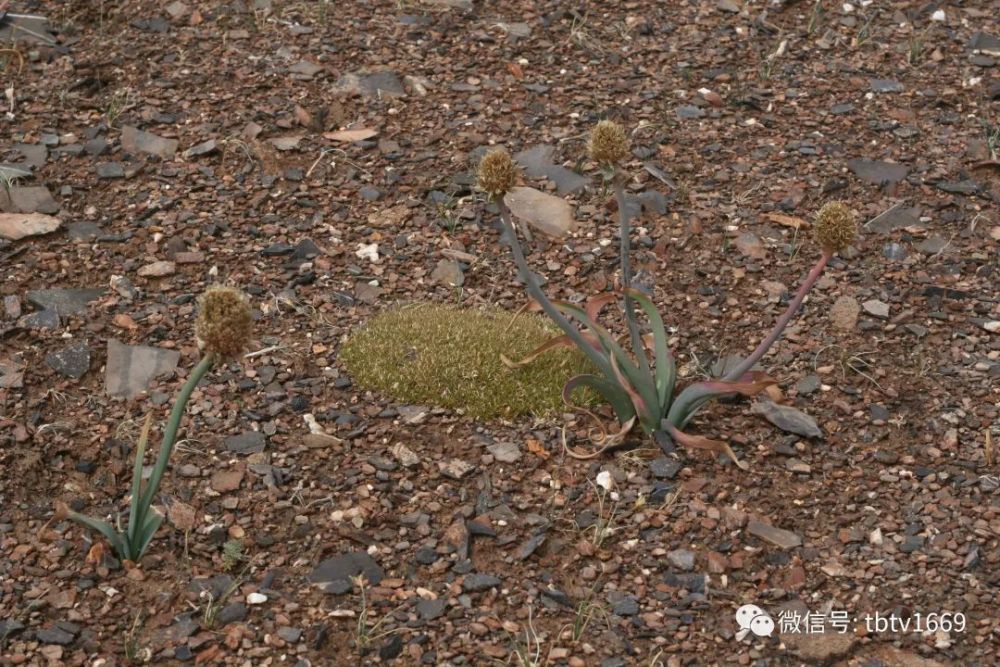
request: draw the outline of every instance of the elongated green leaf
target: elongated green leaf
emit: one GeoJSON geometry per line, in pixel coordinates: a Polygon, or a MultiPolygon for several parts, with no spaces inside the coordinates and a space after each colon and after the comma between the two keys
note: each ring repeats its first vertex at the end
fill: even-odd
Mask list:
{"type": "Polygon", "coordinates": [[[154,509],[147,514],[146,520],[141,529],[138,535],[133,536],[131,541],[134,552],[133,560],[137,561],[146,551],[153,537],[163,521],[163,516],[154,509]]]}
{"type": "Polygon", "coordinates": [[[655,379],[660,411],[656,420],[662,419],[666,414],[673,400],[673,394],[676,378],[676,366],[675,361],[668,348],[666,331],[662,318],[652,301],[641,291],[630,287],[626,292],[641,306],[649,319],[654,339],[655,379]]]}
{"type": "Polygon", "coordinates": [[[141,503],[141,487],[144,462],[144,456],[150,432],[152,421],[152,413],[148,413],[146,418],[137,443],[131,488],[131,503],[127,535],[134,536],[137,527],[144,522],[148,507],[143,507],[141,503]]]}
{"type": "MultiPolygon", "coordinates": [[[[571,337],[565,333],[554,337],[530,352],[526,356],[519,360],[513,361],[504,355],[500,355],[502,363],[509,368],[514,369],[521,367],[530,363],[546,352],[562,347],[574,347],[575,343],[571,337]]],[[[594,334],[590,332],[581,332],[581,334],[591,345],[595,350],[600,351],[602,349],[599,342],[594,334]]]]}
{"type": "Polygon", "coordinates": [[[127,558],[127,550],[123,535],[117,531],[112,525],[107,522],[84,515],[69,510],[67,518],[75,522],[101,534],[106,538],[120,558],[127,558]]]}
{"type": "MultiPolygon", "coordinates": [[[[618,368],[617,372],[612,368],[608,378],[617,381],[616,375],[623,375],[634,389],[638,392],[646,405],[658,405],[654,378],[648,373],[643,373],[635,364],[606,328],[597,323],[584,309],[576,305],[561,301],[557,301],[552,303],[558,308],[576,318],[585,326],[597,335],[608,357],[613,356],[617,362],[618,368]]],[[[649,419],[643,419],[644,427],[648,427],[649,419]]]]}
{"type": "Polygon", "coordinates": [[[666,418],[671,424],[679,428],[683,428],[702,406],[710,401],[724,396],[737,394],[745,396],[754,396],[777,382],[761,372],[750,372],[741,377],[740,381],[712,380],[694,383],[685,388],[673,402],[666,418]]]}
{"type": "Polygon", "coordinates": [[[734,452],[726,442],[688,434],[683,432],[665,420],[664,426],[672,438],[679,444],[687,448],[697,449],[701,449],[724,454],[730,458],[740,469],[746,470],[748,466],[737,458],[734,452]]]}
{"type": "Polygon", "coordinates": [[[569,379],[563,387],[562,396],[567,406],[575,409],[579,409],[572,401],[572,392],[579,387],[587,387],[595,391],[610,404],[621,424],[625,424],[629,419],[635,416],[634,406],[628,395],[622,388],[610,381],[592,374],[580,374],[569,379]]]}
{"type": "MultiPolygon", "coordinates": [[[[655,407],[647,404],[639,393],[628,379],[623,376],[617,362],[616,356],[611,358],[612,368],[615,373],[615,378],[622,389],[626,392],[634,407],[636,413],[644,422],[648,422],[656,412],[655,407]]],[[[643,423],[644,428],[649,424],[643,423]]]]}

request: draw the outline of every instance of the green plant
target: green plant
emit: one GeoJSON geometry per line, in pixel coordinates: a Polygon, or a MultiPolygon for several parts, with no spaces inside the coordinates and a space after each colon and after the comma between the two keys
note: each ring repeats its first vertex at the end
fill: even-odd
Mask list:
{"type": "Polygon", "coordinates": [[[211,630],[215,628],[217,623],[219,614],[224,607],[228,598],[245,582],[245,575],[249,568],[247,567],[243,572],[230,583],[217,598],[210,589],[205,589],[201,591],[200,596],[205,599],[205,605],[202,611],[202,628],[206,630],[211,630]]]}
{"type": "Polygon", "coordinates": [[[107,121],[108,127],[114,127],[118,119],[122,114],[133,106],[130,89],[124,88],[115,91],[109,99],[105,113],[105,117],[107,121]]]}
{"type": "Polygon", "coordinates": [[[126,662],[130,664],[148,663],[152,658],[152,650],[148,647],[143,647],[140,645],[139,632],[142,627],[142,611],[136,613],[129,630],[125,632],[124,643],[124,654],[126,662]]]}
{"type": "Polygon", "coordinates": [[[563,628],[569,631],[569,636],[573,644],[577,644],[583,637],[587,629],[596,618],[602,619],[607,629],[611,630],[611,621],[609,613],[605,606],[595,600],[597,589],[596,583],[591,589],[587,597],[579,602],[576,607],[573,623],[563,628]]]}
{"type": "Polygon", "coordinates": [[[699,410],[716,398],[735,395],[754,396],[775,382],[763,373],[751,370],[778,339],[836,251],[845,248],[855,237],[854,213],[838,201],[826,204],[817,216],[816,233],[822,247],[821,256],[770,333],[753,352],[722,378],[692,383],[675,395],[676,369],[663,321],[648,294],[631,287],[630,244],[630,220],[624,192],[624,177],[617,165],[628,156],[628,142],[623,130],[612,123],[602,122],[595,128],[590,141],[590,155],[613,186],[619,210],[620,267],[622,291],[595,295],[582,305],[550,300],[540,287],[528,265],[503,195],[514,183],[513,174],[499,181],[491,175],[507,173],[486,161],[512,160],[506,152],[496,150],[484,157],[479,173],[479,187],[489,194],[499,208],[501,221],[521,280],[525,283],[528,294],[563,332],[512,365],[525,365],[552,348],[576,346],[591,361],[596,371],[573,376],[563,388],[563,400],[572,407],[571,394],[577,387],[586,387],[601,396],[612,408],[622,428],[612,437],[591,412],[582,409],[600,425],[600,435],[593,440],[603,450],[622,441],[636,423],[669,453],[675,442],[687,448],[698,448],[728,455],[739,467],[745,467],[725,442],[687,434],[682,431],[699,410]],[[626,320],[631,355],[611,332],[597,321],[601,309],[617,300],[626,320]],[[651,331],[653,359],[648,358],[645,339],[640,335],[635,306],[644,312],[651,331]],[[583,328],[570,321],[575,319],[583,328]]]}
{"type": "Polygon", "coordinates": [[[361,603],[361,609],[355,625],[355,641],[360,653],[366,653],[372,643],[397,632],[401,632],[403,628],[392,628],[385,630],[380,629],[391,614],[387,614],[374,623],[369,625],[371,611],[368,604],[365,581],[363,575],[351,577],[352,583],[360,589],[361,603]]]}
{"type": "Polygon", "coordinates": [[[152,413],[147,415],[137,445],[131,486],[130,507],[127,528],[122,528],[120,514],[113,524],[74,512],[63,502],[56,502],[55,520],[69,519],[103,535],[113,547],[119,558],[126,561],[137,562],[146,551],[156,531],[163,521],[163,515],[153,509],[152,505],[169,461],[186,405],[196,386],[217,361],[227,360],[236,356],[244,349],[252,329],[251,311],[246,297],[236,289],[227,287],[212,287],[207,290],[200,301],[200,313],[196,323],[196,334],[205,349],[205,354],[179,392],[164,431],[159,452],[150,477],[144,489],[142,485],[144,456],[152,421],[152,413]]]}
{"type": "Polygon", "coordinates": [[[226,571],[230,571],[247,559],[243,547],[243,541],[236,539],[226,541],[223,545],[222,551],[223,569],[226,571]]]}

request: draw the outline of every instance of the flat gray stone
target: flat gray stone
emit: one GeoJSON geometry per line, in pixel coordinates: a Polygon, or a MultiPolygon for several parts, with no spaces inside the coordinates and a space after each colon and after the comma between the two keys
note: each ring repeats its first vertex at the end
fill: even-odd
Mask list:
{"type": "Polygon", "coordinates": [[[893,79],[870,79],[870,86],[873,91],[885,93],[890,92],[901,92],[905,89],[902,83],[893,79]]]}
{"type": "Polygon", "coordinates": [[[180,351],[144,346],[130,346],[109,338],[107,348],[107,357],[105,379],[106,392],[111,396],[118,396],[130,399],[145,392],[151,380],[158,376],[173,372],[176,368],[180,358],[180,351]]]}
{"type": "Polygon", "coordinates": [[[26,315],[19,320],[19,325],[25,328],[32,329],[57,329],[60,324],[59,314],[55,310],[49,309],[45,309],[40,311],[26,315]]]}
{"type": "Polygon", "coordinates": [[[36,171],[44,166],[47,160],[49,152],[47,147],[42,144],[32,144],[18,143],[14,145],[14,149],[22,155],[24,159],[21,164],[30,167],[32,171],[36,171]]]}
{"type": "Polygon", "coordinates": [[[939,236],[931,236],[920,243],[917,247],[918,252],[928,256],[937,254],[943,251],[949,246],[949,240],[939,236]]]}
{"type": "Polygon", "coordinates": [[[763,417],[772,424],[783,431],[810,438],[822,438],[823,434],[815,420],[808,415],[794,407],[776,404],[769,400],[762,400],[753,404],[751,408],[752,413],[763,417]]]}
{"type": "Polygon", "coordinates": [[[258,431],[248,431],[241,434],[228,437],[224,439],[223,443],[227,450],[238,454],[247,455],[262,452],[265,448],[266,442],[265,435],[258,431]]]}
{"type": "Polygon", "coordinates": [[[519,460],[522,455],[518,445],[512,442],[497,442],[487,446],[488,450],[496,460],[506,463],[513,463],[519,460]]]}
{"type": "Polygon", "coordinates": [[[501,580],[495,576],[479,573],[474,573],[466,576],[462,583],[462,590],[465,592],[476,592],[486,590],[501,585],[501,580]]]}
{"type": "Polygon", "coordinates": [[[118,162],[111,162],[107,163],[100,163],[96,165],[95,170],[98,177],[104,179],[119,179],[124,178],[125,174],[124,168],[122,164],[118,162]]]}
{"type": "Polygon", "coordinates": [[[31,290],[26,293],[27,300],[41,309],[54,311],[60,316],[68,316],[86,311],[89,303],[101,297],[106,291],[101,288],[55,288],[53,289],[31,290]]]}
{"type": "Polygon", "coordinates": [[[802,545],[802,538],[794,532],[772,526],[759,521],[749,521],[746,528],[749,533],[755,536],[783,549],[791,549],[802,545]]]}
{"type": "Polygon", "coordinates": [[[193,146],[184,152],[184,157],[189,159],[189,158],[201,156],[216,152],[218,148],[218,142],[214,139],[210,139],[193,146]]]}
{"type": "Polygon", "coordinates": [[[677,549],[668,552],[666,555],[668,561],[675,567],[684,571],[690,571],[694,569],[695,563],[695,555],[692,551],[684,549],[677,549]]]}
{"type": "Polygon", "coordinates": [[[683,105],[676,108],[676,113],[679,119],[683,120],[696,119],[700,119],[706,114],[701,108],[693,105],[683,105]]]}
{"type": "Polygon", "coordinates": [[[172,159],[178,147],[178,140],[161,137],[152,133],[141,130],[133,126],[126,125],[122,129],[121,140],[122,146],[125,152],[133,155],[146,154],[154,155],[164,160],[172,159]]]}
{"type": "Polygon", "coordinates": [[[0,189],[0,201],[4,210],[23,213],[34,213],[53,214],[58,212],[61,207],[54,199],[46,186],[16,186],[6,190],[0,189]]]}
{"type": "Polygon", "coordinates": [[[79,380],[89,370],[90,362],[90,349],[86,341],[77,341],[56,352],[48,354],[45,358],[45,364],[61,375],[79,380]]]}
{"type": "Polygon", "coordinates": [[[416,610],[421,619],[426,620],[433,620],[444,614],[446,601],[442,599],[427,600],[429,599],[420,599],[416,605],[416,610]]]}
{"type": "Polygon", "coordinates": [[[102,229],[95,223],[88,221],[81,221],[67,224],[67,234],[70,239],[80,241],[93,241],[104,233],[102,229]]]}
{"type": "Polygon", "coordinates": [[[317,74],[323,71],[323,67],[317,64],[307,60],[302,60],[289,67],[289,72],[299,79],[306,80],[312,79],[317,74]]]}
{"type": "Polygon", "coordinates": [[[889,234],[898,229],[923,226],[919,219],[921,210],[916,207],[909,208],[899,204],[880,214],[866,223],[865,228],[870,231],[881,234],[889,234]]]}
{"type": "Polygon", "coordinates": [[[974,33],[967,47],[971,51],[981,51],[996,55],[1000,55],[1000,38],[984,32],[981,31],[974,33]]]}
{"type": "Polygon", "coordinates": [[[460,263],[455,260],[449,259],[441,259],[432,272],[430,277],[432,281],[438,284],[451,287],[461,287],[464,283],[464,275],[460,263]]]}
{"type": "Polygon", "coordinates": [[[307,577],[310,582],[325,588],[330,584],[347,583],[350,587],[350,578],[363,575],[368,585],[378,585],[384,577],[383,571],[369,554],[363,551],[346,553],[326,559],[319,563],[307,577]]]}
{"type": "Polygon", "coordinates": [[[583,189],[590,183],[590,179],[553,162],[554,147],[546,145],[538,145],[516,154],[514,158],[522,167],[526,175],[533,178],[548,178],[554,182],[560,195],[566,195],[583,189]]]}
{"type": "Polygon", "coordinates": [[[398,76],[394,72],[387,70],[366,73],[362,72],[346,73],[338,80],[334,87],[336,92],[358,95],[370,98],[380,98],[384,97],[395,98],[406,97],[406,91],[398,76]]]}
{"type": "Polygon", "coordinates": [[[862,303],[862,307],[867,314],[882,319],[888,319],[890,312],[890,306],[882,301],[874,299],[872,299],[862,303]]]}
{"type": "Polygon", "coordinates": [[[877,185],[895,184],[904,179],[909,174],[908,169],[905,165],[883,161],[876,161],[859,158],[848,160],[847,167],[862,181],[877,185]]]}

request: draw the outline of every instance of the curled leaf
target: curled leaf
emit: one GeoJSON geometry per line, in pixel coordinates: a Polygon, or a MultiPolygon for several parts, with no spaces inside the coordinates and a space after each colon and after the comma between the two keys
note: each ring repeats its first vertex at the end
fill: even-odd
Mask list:
{"type": "MultiPolygon", "coordinates": [[[[526,355],[526,356],[519,360],[515,361],[510,360],[506,355],[501,354],[500,358],[503,364],[512,370],[528,364],[533,361],[546,352],[562,347],[574,347],[575,343],[569,335],[563,334],[550,339],[526,355]]],[[[582,332],[582,336],[590,343],[593,348],[599,351],[601,350],[600,344],[596,337],[591,332],[582,332]]]]}
{"type": "Polygon", "coordinates": [[[736,466],[743,470],[747,470],[749,466],[745,463],[739,460],[731,448],[726,442],[718,440],[713,440],[702,436],[698,436],[685,433],[669,422],[664,421],[664,427],[673,439],[682,446],[691,449],[700,449],[710,451],[717,453],[724,454],[730,458],[736,466]]]}

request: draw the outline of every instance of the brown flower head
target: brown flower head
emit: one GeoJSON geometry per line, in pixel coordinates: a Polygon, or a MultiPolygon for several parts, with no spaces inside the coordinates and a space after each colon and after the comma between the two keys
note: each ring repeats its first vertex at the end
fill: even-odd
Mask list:
{"type": "Polygon", "coordinates": [[[480,189],[486,192],[489,196],[494,198],[501,197],[514,186],[517,171],[514,163],[509,153],[503,148],[496,148],[488,152],[480,161],[477,173],[477,184],[480,189]]]}
{"type": "Polygon", "coordinates": [[[857,231],[857,225],[854,213],[847,205],[839,201],[825,203],[816,216],[815,231],[816,237],[824,249],[834,252],[842,251],[850,245],[855,239],[857,231]]]}
{"type": "Polygon", "coordinates": [[[239,290],[232,287],[212,286],[206,290],[200,299],[200,310],[196,323],[196,335],[207,351],[215,353],[223,359],[233,359],[246,349],[252,332],[252,314],[248,298],[239,290]]]}
{"type": "Polygon", "coordinates": [[[602,120],[594,127],[591,133],[588,148],[591,159],[603,166],[613,166],[626,159],[630,149],[630,143],[624,128],[619,124],[609,120],[602,120]]]}

